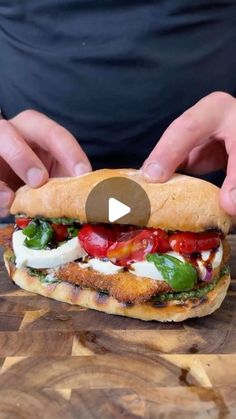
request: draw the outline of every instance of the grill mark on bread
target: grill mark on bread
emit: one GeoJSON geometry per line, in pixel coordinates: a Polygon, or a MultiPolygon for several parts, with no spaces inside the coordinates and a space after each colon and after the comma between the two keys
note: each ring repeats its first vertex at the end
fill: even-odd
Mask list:
{"type": "MultiPolygon", "coordinates": [[[[126,306],[130,307],[135,304],[147,302],[155,295],[172,291],[171,287],[164,281],[153,280],[143,277],[136,277],[132,274],[128,272],[124,272],[116,274],[108,275],[101,274],[97,271],[80,268],[76,262],[72,262],[62,266],[57,271],[58,278],[63,281],[76,285],[73,289],[72,294],[72,300],[75,301],[81,291],[85,288],[95,290],[97,291],[96,300],[98,304],[105,305],[110,295],[126,306]],[[107,290],[108,294],[102,292],[107,290]]],[[[14,230],[13,224],[2,229],[3,234],[1,238],[4,242],[5,246],[11,251],[11,247],[8,243],[14,230]]],[[[229,260],[230,248],[228,241],[223,239],[223,257],[221,265],[222,266],[229,260]]],[[[9,275],[12,276],[16,268],[14,263],[9,262],[9,275]]],[[[204,303],[207,299],[205,296],[200,299],[197,299],[197,305],[204,303]]],[[[155,307],[165,306],[162,302],[151,303],[155,307]]],[[[213,271],[214,276],[220,271],[220,266],[213,271]]]]}
{"type": "Polygon", "coordinates": [[[147,301],[154,295],[163,292],[167,292],[171,291],[171,287],[165,282],[142,277],[137,277],[129,272],[125,272],[109,275],[105,275],[97,271],[80,268],[77,263],[72,262],[60,267],[57,271],[57,275],[59,279],[77,285],[90,288],[101,291],[102,290],[107,292],[119,301],[126,303],[139,303],[147,301]]]}
{"type": "Polygon", "coordinates": [[[123,304],[126,306],[124,307],[130,308],[134,306],[135,304],[136,303],[127,302],[123,304]]]}
{"type": "Polygon", "coordinates": [[[168,300],[163,301],[159,301],[155,300],[157,301],[153,301],[150,303],[155,309],[155,307],[158,308],[163,308],[167,307],[169,302],[168,300]]]}
{"type": "Polygon", "coordinates": [[[95,300],[97,304],[102,304],[100,305],[106,304],[106,303],[109,299],[109,294],[105,293],[101,291],[99,291],[96,293],[95,300]]]}
{"type": "MultiPolygon", "coordinates": [[[[95,301],[95,294],[98,292],[91,289],[82,288],[77,298],[73,302],[71,298],[72,290],[79,287],[64,281],[59,282],[55,288],[48,293],[48,286],[42,286],[39,278],[30,275],[28,269],[15,269],[13,275],[11,275],[12,279],[17,285],[26,290],[32,292],[32,291],[44,296],[52,298],[56,300],[81,306],[85,308],[89,308],[105,312],[105,313],[126,316],[146,320],[154,320],[164,322],[168,322],[172,321],[177,322],[182,321],[189,318],[206,316],[218,309],[226,295],[230,280],[230,274],[224,274],[216,286],[214,290],[210,291],[205,302],[201,299],[201,304],[197,305],[193,308],[193,300],[188,300],[185,306],[180,306],[178,301],[167,301],[165,307],[152,306],[151,302],[140,304],[127,305],[119,302],[110,296],[105,305],[99,306],[95,301]]],[[[9,263],[13,253],[9,248],[4,252],[4,259],[6,266],[9,272],[9,263]]]]}
{"type": "Polygon", "coordinates": [[[191,300],[192,302],[192,307],[194,308],[201,305],[202,304],[207,302],[208,300],[207,293],[206,295],[201,297],[195,298],[191,300]]]}
{"type": "Polygon", "coordinates": [[[78,297],[82,292],[83,291],[81,287],[78,285],[77,285],[73,287],[71,291],[71,298],[72,302],[75,302],[78,298],[78,297]]]}

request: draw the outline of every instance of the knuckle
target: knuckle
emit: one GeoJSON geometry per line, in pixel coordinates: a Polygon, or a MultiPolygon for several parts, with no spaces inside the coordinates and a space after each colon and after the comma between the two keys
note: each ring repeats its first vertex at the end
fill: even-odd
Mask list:
{"type": "Polygon", "coordinates": [[[7,185],[4,181],[0,180],[0,190],[8,188],[7,187],[7,185]]]}
{"type": "Polygon", "coordinates": [[[54,143],[57,144],[60,137],[62,137],[63,133],[63,128],[56,124],[50,123],[52,124],[49,124],[46,130],[46,134],[44,140],[46,144],[54,143]]]}
{"type": "Polygon", "coordinates": [[[233,98],[231,95],[223,91],[215,91],[211,93],[210,92],[209,97],[208,95],[209,99],[218,105],[224,105],[232,102],[233,98]]]}
{"type": "Polygon", "coordinates": [[[35,117],[35,116],[39,115],[39,112],[33,109],[27,109],[21,112],[17,115],[16,114],[16,118],[21,118],[22,120],[22,118],[26,119],[35,117]]]}
{"type": "Polygon", "coordinates": [[[0,122],[0,133],[8,132],[10,127],[10,125],[8,121],[3,119],[1,119],[0,122]]]}
{"type": "Polygon", "coordinates": [[[226,143],[225,144],[227,153],[228,153],[229,156],[234,155],[236,159],[236,138],[233,136],[229,135],[226,139],[226,143]]]}
{"type": "Polygon", "coordinates": [[[5,146],[0,147],[0,156],[8,163],[13,162],[19,160],[25,161],[25,156],[24,143],[18,141],[18,135],[17,135],[9,122],[5,121],[3,124],[1,120],[0,123],[0,144],[4,145],[8,144],[5,146]]]}
{"type": "Polygon", "coordinates": [[[184,113],[178,118],[174,121],[174,128],[177,130],[183,130],[187,132],[191,133],[195,132],[199,130],[199,124],[198,120],[194,117],[190,111],[187,111],[184,113]]]}
{"type": "Polygon", "coordinates": [[[23,149],[15,147],[10,147],[8,151],[8,155],[6,159],[8,163],[20,162],[24,161],[24,163],[27,159],[26,160],[26,155],[23,149]]]}
{"type": "Polygon", "coordinates": [[[19,161],[25,161],[26,158],[25,151],[24,143],[19,141],[18,136],[11,124],[7,121],[1,120],[0,123],[0,144],[2,144],[2,147],[0,147],[0,156],[4,159],[6,163],[10,164],[19,161]]]}

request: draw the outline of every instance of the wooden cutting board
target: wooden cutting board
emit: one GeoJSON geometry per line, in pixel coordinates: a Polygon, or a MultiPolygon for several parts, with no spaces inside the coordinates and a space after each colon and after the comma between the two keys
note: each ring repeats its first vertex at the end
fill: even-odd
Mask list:
{"type": "MultiPolygon", "coordinates": [[[[58,418],[95,418],[99,419],[116,418],[215,418],[236,417],[236,280],[232,280],[228,295],[222,307],[213,315],[205,318],[189,320],[183,323],[167,324],[147,322],[112,316],[50,300],[21,290],[14,285],[8,277],[1,260],[0,270],[0,418],[8,419],[23,418],[51,419],[58,418]]],[[[233,255],[231,262],[233,273],[236,278],[236,237],[231,236],[233,255]]]]}

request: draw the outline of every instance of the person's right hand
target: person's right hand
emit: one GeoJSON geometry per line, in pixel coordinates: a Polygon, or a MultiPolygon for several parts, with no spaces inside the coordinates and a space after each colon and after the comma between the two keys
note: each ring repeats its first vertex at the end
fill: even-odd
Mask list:
{"type": "Polygon", "coordinates": [[[0,119],[0,217],[6,216],[14,198],[14,191],[24,183],[34,188],[42,185],[51,177],[74,176],[83,174],[92,170],[90,163],[86,155],[74,137],[64,128],[44,115],[36,111],[30,110],[26,110],[9,120],[0,119]]]}

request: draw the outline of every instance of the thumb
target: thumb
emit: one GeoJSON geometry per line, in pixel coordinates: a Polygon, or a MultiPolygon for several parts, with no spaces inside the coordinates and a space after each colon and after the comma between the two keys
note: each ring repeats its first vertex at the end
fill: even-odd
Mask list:
{"type": "Polygon", "coordinates": [[[5,184],[5,182],[0,181],[0,217],[4,217],[9,214],[9,209],[14,198],[14,194],[12,190],[5,184]]]}
{"type": "Polygon", "coordinates": [[[220,202],[225,211],[231,215],[236,215],[236,172],[235,168],[236,156],[236,144],[235,144],[230,151],[228,159],[227,170],[227,175],[221,189],[220,196],[220,202]]]}

